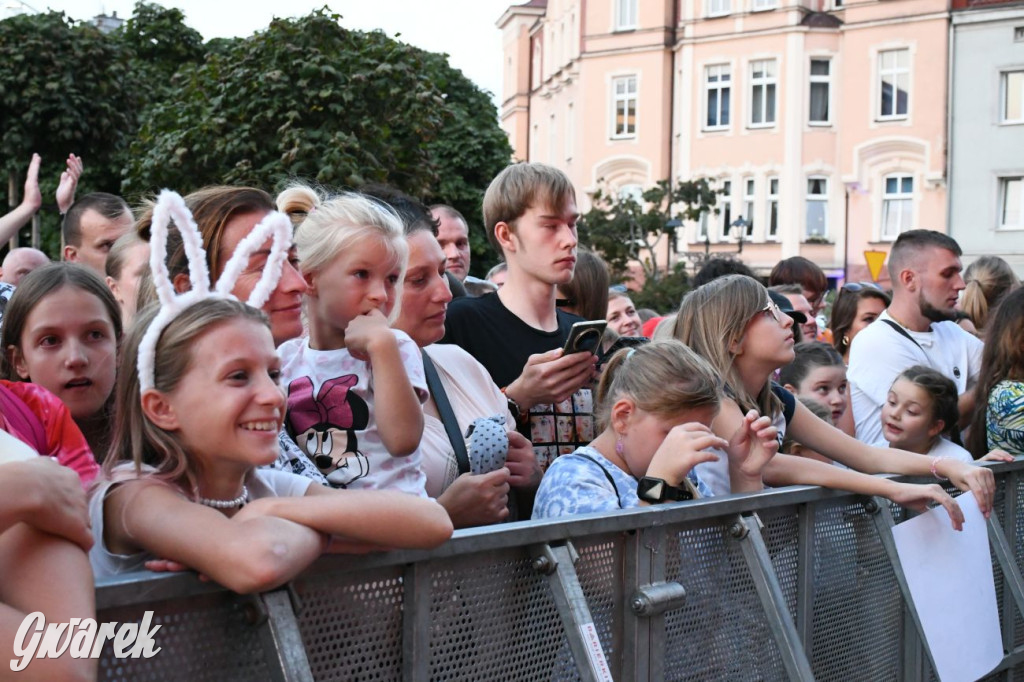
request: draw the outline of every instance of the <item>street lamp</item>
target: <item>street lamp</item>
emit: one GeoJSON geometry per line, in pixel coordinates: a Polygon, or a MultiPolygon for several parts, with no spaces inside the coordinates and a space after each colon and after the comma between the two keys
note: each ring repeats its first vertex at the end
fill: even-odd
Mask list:
{"type": "Polygon", "coordinates": [[[737,253],[742,253],[745,234],[746,230],[750,223],[744,219],[742,215],[736,218],[736,220],[731,223],[731,228],[739,228],[738,243],[738,249],[737,253]]]}

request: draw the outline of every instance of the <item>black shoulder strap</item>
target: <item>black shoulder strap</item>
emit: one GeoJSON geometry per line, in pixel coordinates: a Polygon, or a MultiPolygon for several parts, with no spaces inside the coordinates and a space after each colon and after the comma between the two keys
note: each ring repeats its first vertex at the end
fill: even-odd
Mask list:
{"type": "Polygon", "coordinates": [[[461,435],[457,421],[435,366],[425,350],[421,350],[428,389],[433,398],[442,422],[455,454],[460,475],[470,471],[470,467],[465,442],[461,435]]]}
{"type": "Polygon", "coordinates": [[[577,452],[576,454],[592,462],[599,468],[611,485],[616,494],[616,499],[620,509],[622,508],[621,497],[614,479],[605,467],[592,457],[586,454],[577,452]]]}
{"type": "Polygon", "coordinates": [[[916,346],[923,351],[924,350],[920,345],[903,327],[891,320],[883,319],[882,321],[888,325],[898,333],[911,341],[916,346]]]}

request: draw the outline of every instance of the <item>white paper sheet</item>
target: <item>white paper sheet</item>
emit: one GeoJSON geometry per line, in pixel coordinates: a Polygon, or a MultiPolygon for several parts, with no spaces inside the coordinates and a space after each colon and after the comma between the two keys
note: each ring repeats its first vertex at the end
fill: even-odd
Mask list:
{"type": "Polygon", "coordinates": [[[954,531],[945,508],[938,507],[896,526],[893,530],[897,551],[935,663],[941,682],[971,682],[989,673],[1002,659],[1003,651],[986,522],[971,492],[956,498],[965,516],[963,531],[954,531]]]}

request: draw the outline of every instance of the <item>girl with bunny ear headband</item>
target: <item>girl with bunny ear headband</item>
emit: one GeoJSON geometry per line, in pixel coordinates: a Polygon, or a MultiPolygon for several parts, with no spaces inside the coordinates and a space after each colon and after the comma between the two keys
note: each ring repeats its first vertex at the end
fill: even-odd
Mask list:
{"type": "MultiPolygon", "coordinates": [[[[120,368],[112,449],[104,466],[104,481],[96,488],[89,506],[96,543],[89,557],[97,578],[139,568],[154,557],[191,568],[238,592],[263,591],[291,579],[325,550],[325,537],[334,537],[334,550],[371,546],[427,548],[441,543],[452,533],[445,511],[433,501],[386,493],[337,492],[294,474],[258,468],[276,459],[279,433],[284,415],[284,398],[279,385],[279,363],[265,314],[227,294],[235,267],[230,261],[216,288],[210,289],[205,257],[191,216],[178,195],[164,191],[153,212],[152,265],[161,306],[146,310],[125,339],[120,368]],[[167,226],[173,216],[189,253],[191,291],[175,294],[163,262],[167,226]]],[[[274,233],[273,259],[283,257],[288,245],[286,218],[279,214],[268,217],[234,258],[248,260],[247,248],[257,248],[274,233]]],[[[275,268],[268,267],[250,300],[254,304],[272,288],[275,268]]]]}

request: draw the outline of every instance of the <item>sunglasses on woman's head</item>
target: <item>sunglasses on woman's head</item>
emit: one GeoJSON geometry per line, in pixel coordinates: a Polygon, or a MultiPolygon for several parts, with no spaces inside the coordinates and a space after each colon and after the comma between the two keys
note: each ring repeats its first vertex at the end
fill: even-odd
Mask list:
{"type": "Polygon", "coordinates": [[[881,287],[877,284],[872,282],[852,282],[843,285],[842,290],[853,292],[858,292],[867,289],[873,289],[878,291],[882,291],[881,287]]]}

